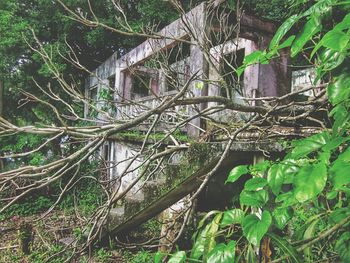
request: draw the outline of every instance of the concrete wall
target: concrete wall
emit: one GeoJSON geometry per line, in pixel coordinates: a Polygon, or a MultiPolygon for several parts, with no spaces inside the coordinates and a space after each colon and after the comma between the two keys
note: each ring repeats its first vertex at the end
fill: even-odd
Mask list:
{"type": "MultiPolygon", "coordinates": [[[[126,144],[118,142],[111,142],[111,158],[110,162],[113,167],[110,172],[110,179],[117,179],[114,187],[119,188],[119,192],[123,191],[127,187],[131,181],[137,177],[141,169],[137,169],[142,162],[143,158],[141,156],[134,161],[132,161],[133,158],[138,152],[136,147],[130,144],[126,144]],[[127,174],[121,177],[124,171],[129,171],[127,174]]],[[[132,192],[136,192],[139,188],[139,182],[132,190],[132,192]]]]}
{"type": "MultiPolygon", "coordinates": [[[[275,28],[272,23],[264,22],[256,18],[244,15],[241,19],[241,37],[236,40],[229,40],[217,46],[211,48],[209,58],[201,50],[207,45],[206,38],[209,34],[212,25],[207,24],[209,20],[205,3],[202,3],[183,16],[160,31],[157,35],[164,36],[160,39],[148,39],[125,55],[119,58],[114,54],[96,69],[86,83],[86,96],[90,87],[97,86],[99,91],[107,84],[108,78],[115,77],[114,98],[116,102],[117,109],[127,101],[132,99],[132,76],[130,68],[140,67],[146,61],[158,52],[172,48],[179,40],[191,37],[190,53],[188,71],[188,75],[196,74],[197,78],[191,83],[189,96],[220,96],[220,64],[225,55],[244,49],[245,56],[255,51],[264,49],[268,46],[275,28]]],[[[288,55],[288,50],[283,50],[280,58],[272,60],[269,65],[251,65],[244,72],[244,96],[249,97],[274,96],[282,96],[290,91],[291,79],[291,72],[287,66],[289,62],[288,55]]],[[[118,178],[129,162],[120,162],[135,155],[137,151],[130,145],[113,142],[111,148],[111,161],[118,165],[111,170],[111,177],[118,178]]],[[[197,138],[200,133],[200,128],[206,128],[203,120],[195,117],[186,128],[189,135],[197,138]]],[[[166,85],[165,74],[159,71],[158,77],[151,84],[152,91],[157,94],[165,93],[166,85]]],[[[204,103],[194,107],[189,107],[189,114],[193,115],[209,106],[215,106],[217,103],[204,103]]],[[[138,175],[136,171],[124,177],[121,182],[121,190],[125,188],[125,185],[138,175]]],[[[130,166],[131,170],[141,163],[140,158],[130,166]]],[[[238,103],[246,103],[236,94],[234,100],[238,103]]],[[[232,111],[225,111],[220,115],[232,115],[232,111]]],[[[118,109],[115,117],[120,117],[118,109]]],[[[87,114],[87,105],[84,110],[87,114]]],[[[243,119],[243,115],[237,119],[243,119]]],[[[103,115],[98,117],[103,119],[103,115]]]]}

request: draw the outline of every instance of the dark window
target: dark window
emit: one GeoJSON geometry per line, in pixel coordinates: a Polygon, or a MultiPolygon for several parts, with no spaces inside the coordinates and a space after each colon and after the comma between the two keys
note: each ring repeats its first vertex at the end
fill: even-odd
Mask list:
{"type": "Polygon", "coordinates": [[[108,78],[108,80],[109,88],[114,89],[115,89],[115,75],[112,75],[112,76],[108,78]]]}
{"type": "Polygon", "coordinates": [[[147,75],[143,75],[139,74],[133,76],[132,87],[131,97],[133,98],[137,98],[144,97],[150,95],[150,85],[151,77],[147,75]]]}
{"type": "Polygon", "coordinates": [[[236,69],[243,64],[244,54],[244,49],[241,49],[236,52],[234,52],[224,56],[224,58],[222,61],[221,68],[222,76],[227,86],[226,88],[224,84],[221,89],[221,95],[225,97],[232,98],[234,97],[234,93],[237,92],[242,95],[243,81],[243,74],[242,74],[239,79],[238,77],[235,70],[236,69]],[[226,93],[229,92],[229,94],[226,93]]]}
{"type": "Polygon", "coordinates": [[[98,92],[97,86],[95,86],[89,89],[89,93],[88,95],[91,103],[92,102],[96,102],[97,100],[97,90],[98,92]]]}

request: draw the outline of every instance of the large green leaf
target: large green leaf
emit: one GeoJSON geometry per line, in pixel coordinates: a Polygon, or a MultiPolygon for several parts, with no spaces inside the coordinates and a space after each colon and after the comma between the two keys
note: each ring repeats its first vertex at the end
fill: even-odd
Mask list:
{"type": "Polygon", "coordinates": [[[232,183],[236,181],[243,175],[248,173],[248,166],[246,165],[240,165],[235,167],[231,170],[225,183],[229,183],[228,182],[232,183]]]}
{"type": "Polygon", "coordinates": [[[289,244],[285,239],[286,238],[282,238],[274,234],[270,233],[268,233],[268,235],[272,240],[273,244],[280,248],[284,255],[288,257],[288,262],[296,263],[303,262],[300,258],[296,249],[289,244]]]}
{"type": "Polygon", "coordinates": [[[225,227],[225,226],[238,223],[239,224],[241,224],[244,217],[244,212],[240,209],[233,209],[229,210],[226,210],[223,214],[222,220],[221,222],[221,226],[225,227]]]}
{"type": "Polygon", "coordinates": [[[268,200],[268,195],[267,191],[262,189],[263,190],[253,191],[247,191],[245,190],[241,192],[240,197],[240,204],[254,207],[260,207],[266,204],[268,200]]]}
{"type": "Polygon", "coordinates": [[[322,45],[335,51],[343,51],[347,45],[350,39],[350,36],[339,30],[334,30],[327,32],[320,42],[322,45]]]}
{"type": "Polygon", "coordinates": [[[328,132],[324,132],[317,134],[304,139],[293,142],[294,147],[290,154],[289,154],[287,158],[298,159],[306,156],[312,152],[313,152],[319,149],[325,145],[328,141],[329,140],[329,136],[328,132]]]}
{"type": "Polygon", "coordinates": [[[282,184],[286,181],[286,179],[289,181],[293,181],[294,175],[298,172],[299,168],[299,167],[294,164],[294,160],[287,160],[283,163],[276,164],[272,166],[271,167],[268,172],[267,179],[269,185],[272,191],[277,196],[280,192],[282,184]]]}
{"type": "Polygon", "coordinates": [[[247,181],[246,182],[244,188],[244,189],[248,191],[252,191],[256,190],[260,188],[263,188],[266,184],[267,186],[267,180],[265,178],[255,177],[257,178],[252,178],[247,181]]]}
{"type": "Polygon", "coordinates": [[[337,106],[333,108],[330,114],[334,119],[334,123],[332,129],[333,129],[333,133],[337,133],[346,125],[350,118],[350,114],[348,110],[344,105],[340,104],[337,105],[337,106]]]}
{"type": "Polygon", "coordinates": [[[278,228],[282,230],[286,225],[293,215],[293,209],[290,207],[279,207],[275,209],[272,214],[275,222],[275,224],[278,228]]]}
{"type": "Polygon", "coordinates": [[[278,46],[281,40],[285,35],[299,19],[300,18],[298,14],[297,16],[296,14],[286,20],[278,29],[275,34],[270,43],[269,48],[271,50],[278,48],[278,46]]]}
{"type": "Polygon", "coordinates": [[[349,174],[350,168],[350,146],[345,152],[338,156],[338,157],[334,162],[330,169],[330,174],[334,189],[338,189],[341,187],[350,183],[350,172],[349,174]]]}
{"type": "Polygon", "coordinates": [[[295,187],[294,191],[295,197],[299,202],[304,202],[311,199],[315,197],[320,193],[321,193],[324,188],[326,184],[327,178],[327,166],[323,163],[319,163],[317,164],[309,165],[302,167],[296,176],[294,183],[295,187]]]}
{"type": "Polygon", "coordinates": [[[177,252],[171,256],[171,257],[168,262],[169,263],[182,263],[186,261],[186,252],[184,251],[179,251],[177,252]]]}
{"type": "Polygon", "coordinates": [[[262,214],[261,221],[256,215],[252,214],[248,215],[244,218],[242,226],[243,228],[243,233],[249,242],[256,246],[257,246],[261,243],[260,242],[263,237],[267,232],[272,222],[272,218],[269,212],[265,210],[262,214]]]}
{"type": "Polygon", "coordinates": [[[340,30],[338,31],[349,29],[350,27],[350,14],[347,14],[340,23],[339,23],[333,28],[336,30],[340,30]]]}
{"type": "Polygon", "coordinates": [[[327,91],[330,102],[334,105],[338,104],[341,102],[350,98],[350,75],[348,74],[342,74],[334,79],[334,81],[332,84],[328,85],[327,91]]]}
{"type": "Polygon", "coordinates": [[[209,253],[207,263],[234,263],[235,261],[235,245],[236,245],[235,241],[231,240],[228,245],[221,243],[219,244],[209,253]]]}
{"type": "Polygon", "coordinates": [[[288,206],[292,204],[297,203],[297,202],[294,195],[292,191],[288,191],[290,192],[283,193],[279,195],[275,198],[275,201],[276,203],[283,202],[284,207],[285,206],[288,206]]]}
{"type": "MultiPolygon", "coordinates": [[[[336,149],[345,142],[350,140],[350,137],[342,137],[337,135],[339,134],[335,134],[330,139],[322,148],[323,153],[324,153],[326,156],[328,151],[329,153],[327,154],[330,154],[330,152],[336,149]]],[[[319,158],[320,160],[322,159],[320,158],[319,158]]]]}
{"type": "Polygon", "coordinates": [[[321,30],[321,25],[319,16],[315,15],[313,15],[305,25],[302,30],[297,36],[291,48],[291,56],[293,57],[298,54],[307,42],[311,40],[313,36],[321,30]]]}
{"type": "Polygon", "coordinates": [[[319,65],[316,69],[317,75],[317,79],[316,77],[315,82],[320,80],[327,72],[336,68],[340,65],[342,64],[346,57],[344,53],[325,48],[324,48],[322,52],[320,54],[318,58],[317,62],[319,65]]]}

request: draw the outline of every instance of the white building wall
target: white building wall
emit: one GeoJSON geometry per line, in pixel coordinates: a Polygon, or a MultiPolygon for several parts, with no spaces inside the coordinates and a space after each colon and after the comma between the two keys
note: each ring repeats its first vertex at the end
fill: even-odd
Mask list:
{"type": "MultiPolygon", "coordinates": [[[[118,142],[112,142],[111,153],[111,157],[113,165],[110,175],[110,179],[116,179],[115,187],[119,187],[118,192],[122,192],[139,174],[142,167],[140,167],[143,159],[142,157],[137,157],[134,161],[134,157],[137,155],[137,151],[129,145],[118,142]]],[[[140,181],[137,185],[130,190],[133,192],[137,192],[141,183],[140,181]]]]}

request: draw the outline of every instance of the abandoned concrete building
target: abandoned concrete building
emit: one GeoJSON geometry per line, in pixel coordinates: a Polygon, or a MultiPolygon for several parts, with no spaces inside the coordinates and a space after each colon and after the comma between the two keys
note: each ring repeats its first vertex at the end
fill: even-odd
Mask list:
{"type": "MultiPolygon", "coordinates": [[[[243,62],[244,57],[257,50],[266,49],[276,29],[274,24],[243,13],[238,22],[234,15],[218,5],[210,8],[204,3],[199,5],[157,33],[155,38],[150,38],[119,58],[116,53],[98,67],[86,81],[85,96],[96,106],[93,110],[89,104],[85,108],[85,117],[92,119],[98,124],[102,123],[111,118],[121,122],[131,122],[135,118],[157,107],[165,100],[173,97],[181,91],[181,86],[189,86],[184,96],[193,98],[222,96],[231,98],[236,103],[243,105],[255,105],[255,100],[246,100],[242,98],[278,97],[311,84],[314,78],[312,69],[305,69],[293,72],[289,66],[289,50],[280,50],[280,57],[272,60],[269,64],[257,64],[249,66],[239,78],[234,72],[243,62]],[[106,105],[105,99],[108,93],[112,102],[106,105]],[[228,85],[222,85],[223,79],[228,85]],[[105,113],[97,109],[105,109],[105,113]]],[[[179,105],[159,115],[158,126],[151,126],[156,117],[150,117],[130,130],[130,134],[126,134],[110,139],[100,151],[107,164],[107,176],[116,183],[112,186],[120,192],[130,189],[121,203],[111,210],[112,220],[111,232],[124,232],[137,226],[164,211],[171,213],[184,206],[183,198],[197,190],[202,181],[201,176],[213,167],[222,153],[224,147],[220,140],[208,139],[213,126],[209,118],[202,115],[207,108],[219,109],[208,114],[215,122],[226,124],[243,123],[250,119],[250,113],[236,113],[230,109],[220,109],[220,101],[205,101],[191,105],[179,105]],[[186,160],[181,159],[185,154],[174,154],[167,160],[167,164],[163,170],[137,181],[145,156],[139,153],[143,143],[137,136],[144,138],[150,128],[153,135],[174,131],[188,139],[177,139],[173,136],[157,144],[157,136],[153,137],[152,145],[166,149],[182,143],[189,144],[193,141],[205,142],[204,155],[195,151],[200,143],[195,143],[196,147],[188,149],[186,160]],[[133,187],[128,186],[135,181],[133,187]]],[[[234,190],[224,185],[225,177],[234,166],[259,162],[267,156],[272,158],[283,150],[271,128],[262,132],[252,131],[240,133],[230,147],[230,152],[205,189],[198,197],[198,210],[223,209],[227,204],[223,199],[230,199],[228,192],[234,190]]],[[[277,132],[280,136],[301,133],[291,126],[277,132]]]]}

